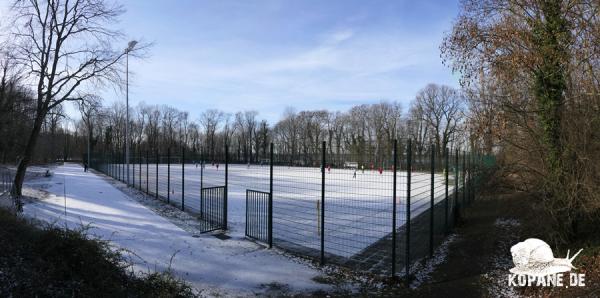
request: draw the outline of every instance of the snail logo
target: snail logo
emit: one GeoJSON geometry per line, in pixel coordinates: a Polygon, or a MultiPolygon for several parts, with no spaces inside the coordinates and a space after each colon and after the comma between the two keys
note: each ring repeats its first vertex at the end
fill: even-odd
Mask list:
{"type": "MultiPolygon", "coordinates": [[[[567,252],[566,258],[555,258],[549,245],[540,239],[530,238],[511,247],[511,253],[513,262],[515,266],[509,270],[512,274],[509,275],[509,285],[516,286],[531,286],[535,285],[546,286],[563,286],[564,273],[576,268],[572,264],[575,258],[582,252],[581,248],[576,254],[569,258],[570,251],[567,252]]],[[[580,274],[570,273],[568,277],[570,286],[584,286],[585,274],[580,274]]]]}

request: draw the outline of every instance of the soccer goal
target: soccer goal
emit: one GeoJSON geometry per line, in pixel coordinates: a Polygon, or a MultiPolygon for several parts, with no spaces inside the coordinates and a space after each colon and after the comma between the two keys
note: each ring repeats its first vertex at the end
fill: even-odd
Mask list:
{"type": "Polygon", "coordinates": [[[357,169],[358,167],[358,162],[344,162],[344,168],[357,169]]]}

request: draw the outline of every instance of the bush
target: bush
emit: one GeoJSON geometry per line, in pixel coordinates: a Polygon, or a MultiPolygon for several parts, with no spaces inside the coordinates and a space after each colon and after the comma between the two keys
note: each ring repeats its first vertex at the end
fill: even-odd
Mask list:
{"type": "Polygon", "coordinates": [[[0,208],[0,281],[0,297],[96,297],[100,296],[111,297],[194,297],[195,295],[190,286],[174,277],[169,272],[136,275],[130,269],[132,264],[126,263],[120,251],[111,249],[106,241],[87,239],[84,228],[78,231],[66,231],[53,226],[43,228],[0,208]]]}

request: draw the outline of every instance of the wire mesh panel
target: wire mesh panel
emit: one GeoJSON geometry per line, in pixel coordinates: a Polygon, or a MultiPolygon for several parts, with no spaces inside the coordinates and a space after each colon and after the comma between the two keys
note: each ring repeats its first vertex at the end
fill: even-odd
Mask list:
{"type": "Polygon", "coordinates": [[[394,240],[393,247],[394,251],[392,276],[398,272],[402,272],[406,267],[407,235],[406,231],[407,221],[407,190],[408,172],[409,174],[407,155],[408,157],[408,141],[404,140],[399,140],[397,147],[397,153],[396,157],[398,166],[396,176],[396,195],[395,200],[396,208],[395,235],[393,235],[394,240]]]}
{"type": "Polygon", "coordinates": [[[3,195],[8,193],[11,191],[13,182],[14,174],[12,170],[6,167],[0,166],[0,195],[3,195]]]}
{"type": "Polygon", "coordinates": [[[181,200],[183,205],[184,210],[194,214],[200,214],[200,208],[201,186],[202,163],[200,154],[193,152],[183,152],[182,167],[178,173],[182,180],[179,190],[180,190],[179,194],[183,196],[178,200],[181,200]]]}
{"type": "Polygon", "coordinates": [[[443,242],[448,229],[447,224],[447,198],[446,193],[452,190],[447,187],[446,174],[447,173],[446,164],[447,159],[446,154],[446,150],[436,147],[432,147],[433,155],[431,159],[432,164],[431,173],[433,187],[432,188],[433,196],[429,199],[433,201],[430,204],[430,254],[432,254],[434,249],[443,242]]]}
{"type": "Polygon", "coordinates": [[[397,174],[393,164],[393,151],[389,143],[382,146],[371,145],[353,146],[347,151],[342,151],[331,147],[326,156],[325,177],[325,250],[327,257],[327,261],[343,264],[361,270],[377,273],[390,271],[391,267],[393,221],[393,206],[394,202],[393,189],[394,174],[397,174]]]}
{"type": "Polygon", "coordinates": [[[182,158],[179,151],[176,156],[171,156],[171,162],[169,167],[170,171],[169,180],[170,178],[169,189],[170,189],[169,194],[170,203],[177,207],[181,209],[184,202],[184,198],[182,195],[185,190],[185,185],[183,180],[185,175],[184,168],[182,162],[182,158]]]}
{"type": "Polygon", "coordinates": [[[172,190],[171,185],[171,175],[172,171],[171,167],[172,161],[170,151],[163,155],[159,155],[158,160],[158,197],[170,203],[171,194],[172,190]]]}
{"type": "Polygon", "coordinates": [[[146,166],[147,172],[146,174],[147,178],[147,193],[151,196],[158,198],[159,196],[159,165],[160,167],[159,160],[159,154],[154,150],[149,150],[148,154],[147,163],[147,168],[146,166]]]}
{"type": "Polygon", "coordinates": [[[246,218],[245,233],[246,237],[268,244],[270,239],[269,224],[269,201],[271,194],[268,192],[257,191],[248,189],[246,192],[246,218]]]}
{"type": "Polygon", "coordinates": [[[431,223],[431,204],[432,188],[435,189],[435,185],[432,182],[431,162],[432,154],[432,147],[428,146],[422,147],[415,145],[412,158],[411,177],[410,186],[411,190],[410,197],[410,222],[409,243],[410,247],[409,252],[410,262],[412,263],[428,255],[431,247],[430,243],[431,223]]]}
{"type": "Polygon", "coordinates": [[[274,245],[303,256],[315,258],[320,258],[321,220],[321,160],[320,147],[312,148],[307,148],[301,153],[285,147],[275,144],[273,176],[273,241],[274,245]]]}

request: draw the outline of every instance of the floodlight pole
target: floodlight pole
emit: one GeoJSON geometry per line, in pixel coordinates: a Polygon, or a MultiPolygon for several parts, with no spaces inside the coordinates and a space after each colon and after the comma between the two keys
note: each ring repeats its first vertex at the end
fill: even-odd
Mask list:
{"type": "Polygon", "coordinates": [[[129,109],[128,86],[128,60],[129,52],[133,50],[138,41],[133,40],[128,43],[128,47],[125,49],[126,59],[126,114],[125,137],[125,151],[126,167],[127,173],[126,180],[129,187],[130,179],[130,175],[129,170],[130,166],[129,155],[129,109]]]}

